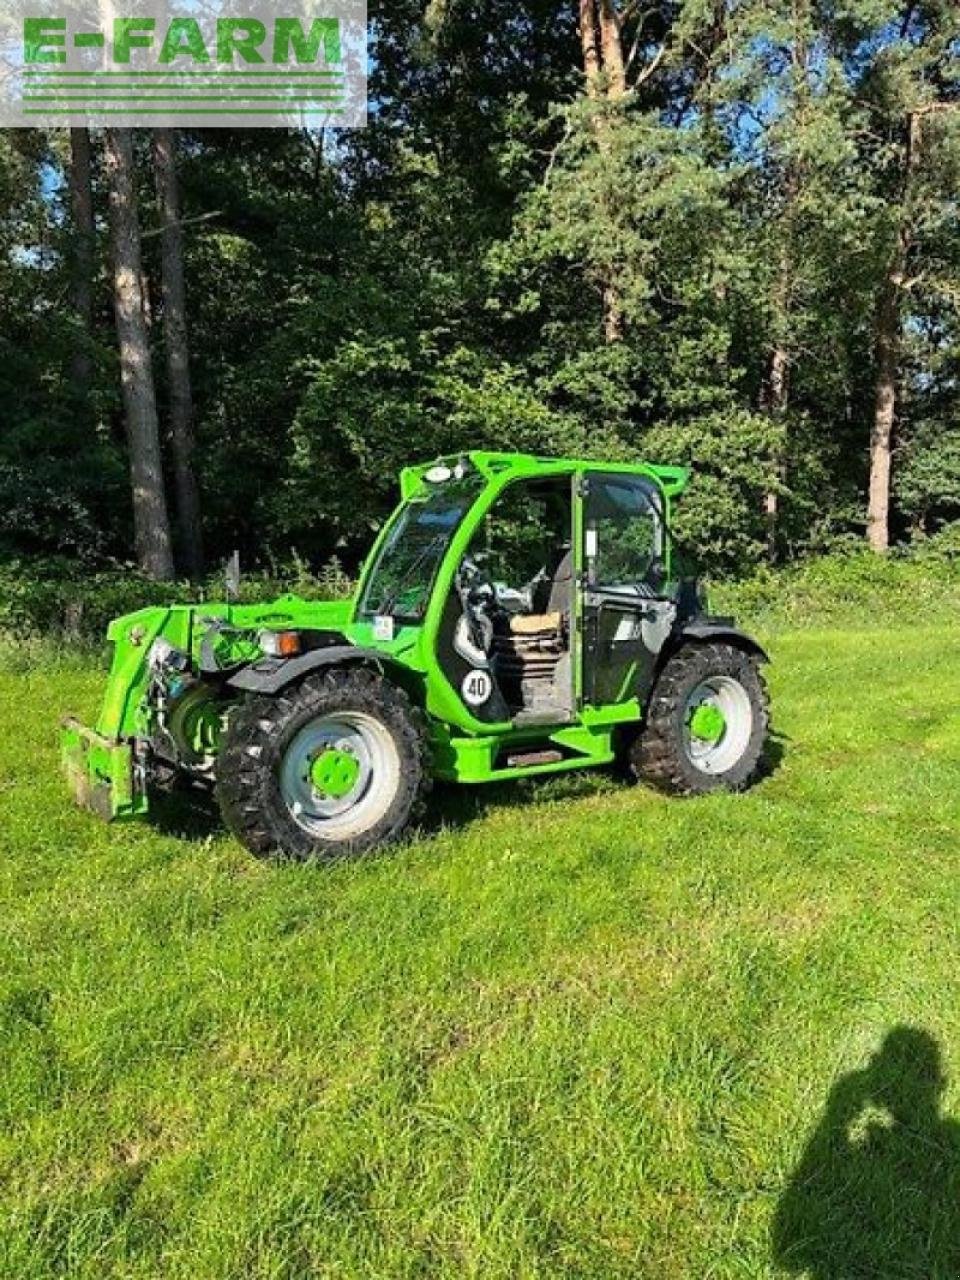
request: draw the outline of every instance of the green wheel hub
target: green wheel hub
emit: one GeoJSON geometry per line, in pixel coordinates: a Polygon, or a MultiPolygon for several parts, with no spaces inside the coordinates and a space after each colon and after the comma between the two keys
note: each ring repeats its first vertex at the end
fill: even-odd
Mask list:
{"type": "Polygon", "coordinates": [[[278,782],[281,796],[296,824],[311,837],[327,840],[354,838],[380,822],[394,801],[402,781],[400,757],[392,732],[380,718],[365,711],[344,709],[307,720],[289,743],[280,762],[278,782]]]}
{"type": "Polygon", "coordinates": [[[716,743],[722,736],[726,728],[726,719],[720,708],[711,703],[703,703],[695,709],[689,723],[689,731],[691,736],[703,742],[716,743]]]}
{"type": "Polygon", "coordinates": [[[310,781],[315,791],[324,796],[336,799],[344,797],[356,786],[360,772],[359,762],[353,754],[331,746],[319,753],[313,760],[310,767],[310,781]]]}

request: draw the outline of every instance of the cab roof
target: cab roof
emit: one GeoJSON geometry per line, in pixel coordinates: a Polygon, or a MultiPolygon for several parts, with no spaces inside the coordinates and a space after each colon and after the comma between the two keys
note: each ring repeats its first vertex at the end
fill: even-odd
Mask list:
{"type": "Polygon", "coordinates": [[[517,477],[530,477],[562,474],[585,470],[643,475],[654,479],[670,499],[683,492],[689,481],[690,471],[683,467],[643,463],[605,462],[601,460],[548,457],[523,453],[512,453],[477,450],[471,450],[457,454],[445,455],[424,463],[405,468],[401,473],[401,487],[404,498],[410,496],[418,487],[425,474],[433,467],[440,465],[453,466],[466,459],[488,480],[499,480],[508,472],[517,477]]]}

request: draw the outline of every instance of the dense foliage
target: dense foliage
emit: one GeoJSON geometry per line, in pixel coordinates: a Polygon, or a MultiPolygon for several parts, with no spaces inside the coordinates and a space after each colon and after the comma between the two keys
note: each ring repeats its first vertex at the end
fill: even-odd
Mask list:
{"type": "MultiPolygon", "coordinates": [[[[808,557],[773,569],[764,564],[735,581],[725,576],[708,577],[702,585],[713,611],[734,614],[747,629],[767,633],[832,625],[871,630],[914,616],[946,625],[960,614],[960,526],[954,525],[924,540],[917,548],[880,557],[852,543],[828,555],[808,557]]],[[[107,566],[78,575],[65,557],[12,560],[0,566],[0,667],[47,666],[65,653],[103,652],[105,630],[111,619],[157,602],[157,583],[130,566],[107,566]]],[[[315,571],[300,560],[247,573],[241,581],[240,600],[253,603],[292,591],[303,598],[324,600],[348,598],[357,586],[335,559],[315,571]]],[[[221,599],[224,591],[224,574],[212,573],[201,582],[165,583],[163,597],[174,602],[221,599]]]]}
{"type": "MultiPolygon", "coordinates": [[[[955,219],[960,130],[952,110],[957,88],[957,13],[951,0],[662,0],[618,17],[629,73],[623,93],[585,82],[577,8],[571,0],[471,5],[464,0],[372,4],[371,125],[351,134],[208,130],[179,137],[198,476],[209,562],[239,546],[248,564],[298,556],[317,566],[336,554],[350,572],[395,497],[395,471],[409,459],[474,445],[691,463],[696,472],[681,528],[716,572],[799,555],[863,535],[878,382],[878,324],[893,290],[898,334],[891,537],[921,541],[960,517],[960,226],[955,219]]],[[[0,556],[79,556],[91,571],[132,559],[130,494],[107,275],[104,174],[96,136],[93,171],[98,271],[91,325],[79,328],[68,302],[72,238],[66,139],[61,133],[12,131],[0,138],[0,556]],[[93,357],[84,395],[67,373],[78,346],[93,357]]],[[[146,131],[136,139],[152,342],[161,347],[156,212],[146,131]]],[[[158,351],[155,364],[162,427],[170,400],[158,351]]]]}

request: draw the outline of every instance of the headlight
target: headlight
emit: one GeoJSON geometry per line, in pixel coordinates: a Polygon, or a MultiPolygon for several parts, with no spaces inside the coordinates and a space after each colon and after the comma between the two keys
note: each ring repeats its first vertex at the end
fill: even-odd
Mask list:
{"type": "Polygon", "coordinates": [[[301,643],[299,633],[292,631],[280,631],[264,630],[259,633],[258,642],[265,655],[272,657],[291,657],[301,653],[301,643]]]}

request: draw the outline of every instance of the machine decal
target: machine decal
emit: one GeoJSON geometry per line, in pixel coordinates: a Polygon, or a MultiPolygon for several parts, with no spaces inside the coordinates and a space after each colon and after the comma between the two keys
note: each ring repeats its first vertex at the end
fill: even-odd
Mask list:
{"type": "Polygon", "coordinates": [[[479,706],[487,702],[493,691],[493,682],[489,673],[484,670],[471,670],[464,678],[461,685],[461,692],[465,702],[472,707],[479,706]]]}

